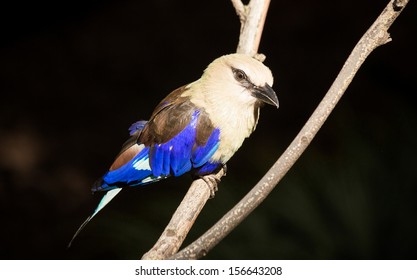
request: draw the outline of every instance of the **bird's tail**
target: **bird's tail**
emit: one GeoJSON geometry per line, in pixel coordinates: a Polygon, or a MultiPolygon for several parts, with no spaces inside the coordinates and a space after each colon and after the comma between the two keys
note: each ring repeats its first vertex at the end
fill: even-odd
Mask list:
{"type": "Polygon", "coordinates": [[[108,204],[122,189],[123,188],[116,188],[107,192],[103,197],[98,205],[94,211],[81,225],[75,233],[72,238],[67,247],[67,248],[71,247],[72,243],[74,240],[82,230],[94,216],[108,204]]]}

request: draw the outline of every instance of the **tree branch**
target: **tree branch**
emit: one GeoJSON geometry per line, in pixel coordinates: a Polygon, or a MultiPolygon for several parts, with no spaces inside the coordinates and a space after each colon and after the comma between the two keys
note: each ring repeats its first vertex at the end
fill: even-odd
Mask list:
{"type": "MultiPolygon", "coordinates": [[[[183,200],[172,217],[169,223],[153,248],[143,255],[141,259],[164,259],[169,258],[177,252],[202,209],[205,204],[210,197],[212,190],[217,189],[217,184],[225,173],[222,168],[215,176],[216,180],[204,180],[200,179],[193,182],[183,200]]],[[[253,0],[246,6],[239,0],[231,0],[241,21],[241,30],[240,39],[237,51],[239,53],[245,53],[256,56],[270,0],[253,0]]],[[[263,59],[263,56],[258,56],[259,61],[263,59]]]]}
{"type": "MultiPolygon", "coordinates": [[[[196,179],[191,185],[188,191],[166,227],[164,231],[152,249],[143,255],[142,259],[152,260],[165,259],[171,256],[177,252],[195,221],[207,201],[211,195],[211,190],[218,186],[208,186],[208,182],[202,179],[196,179]]],[[[220,181],[221,178],[225,173],[223,168],[215,176],[216,180],[220,181]]],[[[215,181],[210,181],[214,184],[218,183],[215,181]]]]}
{"type": "Polygon", "coordinates": [[[241,21],[241,30],[237,49],[237,53],[244,53],[253,56],[257,54],[264,25],[266,17],[270,2],[270,0],[251,0],[247,6],[244,6],[241,1],[235,0],[231,0],[234,6],[241,21]],[[236,4],[236,2],[240,2],[240,4],[236,4]],[[241,16],[243,12],[244,16],[241,16]]]}
{"type": "Polygon", "coordinates": [[[204,256],[227,235],[262,202],[294,164],[311,142],[342,96],[360,67],[371,52],[376,48],[390,41],[388,29],[410,0],[391,0],[384,10],[360,40],[351,53],[331,87],[325,96],[297,136],[283,154],[253,189],[234,207],[229,212],[201,237],[172,257],[174,259],[197,259],[204,256]]]}
{"type": "Polygon", "coordinates": [[[242,28],[246,20],[246,8],[242,1],[238,0],[231,0],[232,3],[241,22],[241,28],[242,28]]]}

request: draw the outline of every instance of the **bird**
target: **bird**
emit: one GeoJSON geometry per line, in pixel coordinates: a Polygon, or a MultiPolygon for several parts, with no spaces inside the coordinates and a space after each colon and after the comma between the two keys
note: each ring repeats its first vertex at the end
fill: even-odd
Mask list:
{"type": "Polygon", "coordinates": [[[137,121],[129,127],[130,137],[125,143],[107,172],[93,184],[92,192],[106,192],[93,212],[78,229],[68,245],[69,248],[75,238],[91,219],[111,201],[123,188],[147,185],[172,176],[177,177],[189,172],[194,176],[208,178],[226,166],[227,162],[241,146],[245,138],[249,137],[256,127],[259,119],[260,107],[264,104],[272,105],[278,108],[279,104],[277,96],[273,89],[273,76],[269,68],[260,61],[247,54],[233,53],[219,57],[209,64],[199,79],[176,89],[164,98],[155,108],[148,121],[137,121]]]}

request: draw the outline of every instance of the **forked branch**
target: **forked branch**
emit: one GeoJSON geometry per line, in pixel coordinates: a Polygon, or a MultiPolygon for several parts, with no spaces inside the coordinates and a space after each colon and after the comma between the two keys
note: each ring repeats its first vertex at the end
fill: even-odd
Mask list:
{"type": "Polygon", "coordinates": [[[345,63],[337,77],[325,96],[297,136],[283,154],[259,182],[246,196],[209,230],[194,242],[173,256],[172,259],[197,259],[204,256],[227,235],[264,200],[277,184],[294,164],[310,143],[330,114],[344,93],[360,67],[371,52],[376,48],[390,41],[391,39],[388,32],[389,28],[410,0],[391,0],[377,19],[363,36],[355,47],[345,63]]]}

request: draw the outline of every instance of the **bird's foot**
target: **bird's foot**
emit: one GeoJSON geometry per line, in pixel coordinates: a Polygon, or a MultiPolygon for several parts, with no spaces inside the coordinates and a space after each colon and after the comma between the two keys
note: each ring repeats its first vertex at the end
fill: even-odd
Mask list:
{"type": "Polygon", "coordinates": [[[212,174],[208,175],[201,177],[201,179],[205,181],[206,185],[209,187],[210,191],[210,198],[214,198],[215,194],[218,190],[218,183],[221,181],[215,175],[212,174]]]}
{"type": "Polygon", "coordinates": [[[223,176],[226,176],[227,172],[227,166],[225,163],[222,167],[223,171],[223,176]]]}

